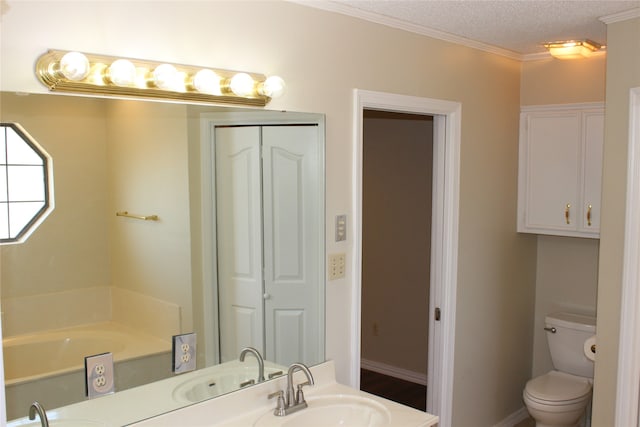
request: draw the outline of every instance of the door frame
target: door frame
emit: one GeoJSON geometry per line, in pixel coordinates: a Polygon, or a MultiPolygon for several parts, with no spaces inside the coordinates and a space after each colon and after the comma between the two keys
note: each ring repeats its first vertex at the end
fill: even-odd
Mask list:
{"type": "Polygon", "coordinates": [[[640,87],[630,89],[629,114],[629,134],[625,232],[621,310],[620,341],[619,346],[615,421],[615,425],[620,427],[633,426],[640,426],[639,412],[640,386],[640,360],[637,356],[640,352],[640,291],[638,287],[640,280],[640,265],[638,261],[640,254],[640,93],[640,87]]]}
{"type": "Polygon", "coordinates": [[[429,311],[431,317],[437,306],[441,311],[441,321],[429,321],[429,339],[427,385],[427,411],[439,416],[441,427],[451,426],[452,411],[457,273],[461,120],[461,104],[457,102],[355,89],[354,94],[353,118],[354,122],[353,182],[354,242],[352,303],[350,345],[350,386],[360,389],[362,260],[362,230],[363,112],[367,109],[434,116],[434,144],[431,276],[429,311]]]}
{"type": "MultiPolygon", "coordinates": [[[[215,225],[216,219],[215,164],[215,147],[214,143],[215,127],[234,125],[244,126],[255,125],[289,125],[304,124],[317,125],[318,137],[318,161],[324,177],[325,171],[325,116],[317,113],[270,111],[227,111],[225,112],[203,113],[199,116],[200,124],[200,178],[201,244],[202,304],[203,338],[198,340],[203,343],[205,366],[211,366],[220,362],[217,263],[217,251],[216,246],[217,238],[215,225]]],[[[325,275],[325,255],[326,251],[325,234],[326,224],[323,219],[318,230],[321,256],[318,272],[321,284],[326,288],[325,275]]],[[[321,297],[318,320],[326,331],[325,299],[321,297]]],[[[323,352],[321,359],[326,358],[326,332],[316,337],[319,347],[323,352]]],[[[324,218],[325,206],[325,180],[321,179],[319,186],[322,196],[321,217],[324,218]]],[[[324,290],[320,293],[324,295],[324,290]]]]}

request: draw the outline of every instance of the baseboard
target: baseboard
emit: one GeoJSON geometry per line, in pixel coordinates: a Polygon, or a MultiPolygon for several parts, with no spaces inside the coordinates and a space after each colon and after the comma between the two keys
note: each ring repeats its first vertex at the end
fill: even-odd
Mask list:
{"type": "Polygon", "coordinates": [[[423,385],[427,385],[427,376],[424,374],[389,365],[384,363],[363,359],[361,359],[361,368],[404,380],[423,385]]]}
{"type": "Polygon", "coordinates": [[[529,413],[524,406],[517,411],[513,413],[498,423],[492,427],[512,427],[516,425],[529,417],[529,413]]]}

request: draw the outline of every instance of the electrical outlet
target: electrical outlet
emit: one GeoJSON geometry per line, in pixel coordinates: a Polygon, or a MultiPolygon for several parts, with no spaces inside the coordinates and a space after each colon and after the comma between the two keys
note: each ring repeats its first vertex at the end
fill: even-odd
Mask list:
{"type": "Polygon", "coordinates": [[[196,333],[187,333],[173,336],[172,352],[173,356],[172,361],[172,371],[176,374],[192,371],[196,369],[196,333]]]}
{"type": "Polygon", "coordinates": [[[115,389],[114,378],[114,369],[112,353],[104,353],[85,357],[85,387],[86,395],[90,399],[104,395],[114,393],[115,389]]]}
{"type": "Polygon", "coordinates": [[[346,256],[343,252],[338,254],[329,254],[328,273],[328,280],[333,280],[345,277],[346,263],[346,256]]]}

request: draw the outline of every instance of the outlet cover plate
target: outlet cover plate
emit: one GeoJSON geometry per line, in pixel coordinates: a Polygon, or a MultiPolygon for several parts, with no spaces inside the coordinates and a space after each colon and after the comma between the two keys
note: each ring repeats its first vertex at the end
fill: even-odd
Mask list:
{"type": "Polygon", "coordinates": [[[114,378],[114,366],[112,353],[104,353],[85,357],[85,387],[86,395],[90,399],[101,396],[114,393],[115,389],[114,378]]]}
{"type": "Polygon", "coordinates": [[[173,336],[172,345],[172,370],[175,374],[179,374],[192,371],[196,369],[196,333],[187,333],[173,336]]]}
{"type": "Polygon", "coordinates": [[[346,253],[339,253],[337,254],[329,254],[328,273],[328,280],[334,280],[345,277],[346,263],[346,253]]]}

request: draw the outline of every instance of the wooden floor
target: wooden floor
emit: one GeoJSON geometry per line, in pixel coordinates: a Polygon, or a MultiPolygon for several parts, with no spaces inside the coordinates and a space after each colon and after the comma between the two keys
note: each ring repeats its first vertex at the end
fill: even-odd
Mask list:
{"type": "Polygon", "coordinates": [[[374,394],[405,405],[424,411],[426,411],[426,386],[395,378],[371,371],[362,369],[361,372],[361,390],[374,394]]]}

